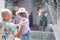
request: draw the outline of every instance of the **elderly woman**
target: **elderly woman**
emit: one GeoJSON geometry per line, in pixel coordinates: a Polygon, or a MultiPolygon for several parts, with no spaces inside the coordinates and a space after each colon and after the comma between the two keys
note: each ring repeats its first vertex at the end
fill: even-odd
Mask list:
{"type": "Polygon", "coordinates": [[[1,13],[2,19],[2,29],[4,30],[2,30],[4,34],[3,34],[2,38],[5,38],[3,39],[7,40],[9,33],[8,29],[9,30],[12,31],[9,29],[13,29],[8,27],[10,23],[12,20],[11,16],[12,18],[11,14],[13,13],[8,9],[2,9],[1,13]]]}
{"type": "Polygon", "coordinates": [[[8,9],[4,9],[1,11],[2,21],[3,19],[2,24],[2,29],[4,30],[2,30],[4,34],[3,34],[2,38],[4,38],[4,40],[8,40],[11,39],[9,40],[13,39],[10,37],[14,37],[12,38],[16,40],[21,40],[23,30],[24,26],[23,28],[24,22],[22,22],[17,25],[13,23],[12,22],[12,12],[8,9]],[[20,28],[18,32],[15,31],[17,30],[15,30],[18,25],[20,28]]]}

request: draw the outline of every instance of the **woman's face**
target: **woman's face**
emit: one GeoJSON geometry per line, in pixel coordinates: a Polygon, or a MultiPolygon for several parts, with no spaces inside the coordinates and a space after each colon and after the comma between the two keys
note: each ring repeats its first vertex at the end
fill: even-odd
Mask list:
{"type": "Polygon", "coordinates": [[[3,20],[7,21],[11,21],[12,19],[11,15],[7,13],[2,16],[3,18],[3,20]]]}
{"type": "Polygon", "coordinates": [[[40,8],[43,8],[42,4],[41,6],[40,4],[40,8]]]}

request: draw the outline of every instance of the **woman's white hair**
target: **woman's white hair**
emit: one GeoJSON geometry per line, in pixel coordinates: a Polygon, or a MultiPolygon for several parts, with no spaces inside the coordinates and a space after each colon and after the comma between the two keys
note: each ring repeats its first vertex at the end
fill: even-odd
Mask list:
{"type": "Polygon", "coordinates": [[[1,14],[4,12],[8,12],[9,14],[13,14],[12,13],[9,9],[3,9],[1,10],[1,14]]]}
{"type": "Polygon", "coordinates": [[[6,12],[10,14],[11,16],[12,14],[12,12],[8,9],[2,9],[0,13],[0,18],[2,21],[3,17],[2,19],[2,14],[6,12]]]}

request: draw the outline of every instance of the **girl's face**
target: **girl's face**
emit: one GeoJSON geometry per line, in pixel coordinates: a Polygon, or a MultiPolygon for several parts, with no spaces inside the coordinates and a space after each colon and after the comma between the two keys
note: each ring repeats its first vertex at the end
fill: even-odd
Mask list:
{"type": "Polygon", "coordinates": [[[16,17],[23,18],[21,17],[26,17],[26,13],[20,13],[16,15],[18,16],[16,17]]]}
{"type": "Polygon", "coordinates": [[[21,18],[20,14],[15,15],[19,18],[21,18]]]}

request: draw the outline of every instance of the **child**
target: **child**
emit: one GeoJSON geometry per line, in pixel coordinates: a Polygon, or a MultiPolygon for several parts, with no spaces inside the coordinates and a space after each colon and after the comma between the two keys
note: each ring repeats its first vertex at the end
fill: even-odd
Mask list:
{"type": "Polygon", "coordinates": [[[20,23],[25,22],[24,29],[23,30],[23,34],[21,40],[29,40],[30,35],[30,31],[29,24],[28,14],[25,8],[19,8],[19,9],[16,13],[17,17],[21,18],[20,19],[20,23]]]}
{"type": "MultiPolygon", "coordinates": [[[[13,24],[15,23],[12,23],[12,14],[10,10],[8,9],[3,9],[1,13],[2,17],[2,21],[3,19],[2,24],[3,28],[2,28],[4,31],[4,33],[2,37],[5,39],[3,40],[9,40],[8,38],[11,38],[9,39],[11,40],[12,38],[9,37],[14,36],[14,39],[17,40],[18,40],[18,38],[16,35],[18,34],[12,34],[15,33],[15,29],[17,25],[13,24]]],[[[19,25],[21,29],[20,32],[20,36],[19,37],[21,37],[22,33],[23,29],[22,31],[23,27],[22,24],[19,24],[18,27],[19,25]],[[22,27],[21,28],[21,26],[22,26],[22,27]]],[[[19,40],[20,40],[20,39],[19,38],[19,40]]]]}

